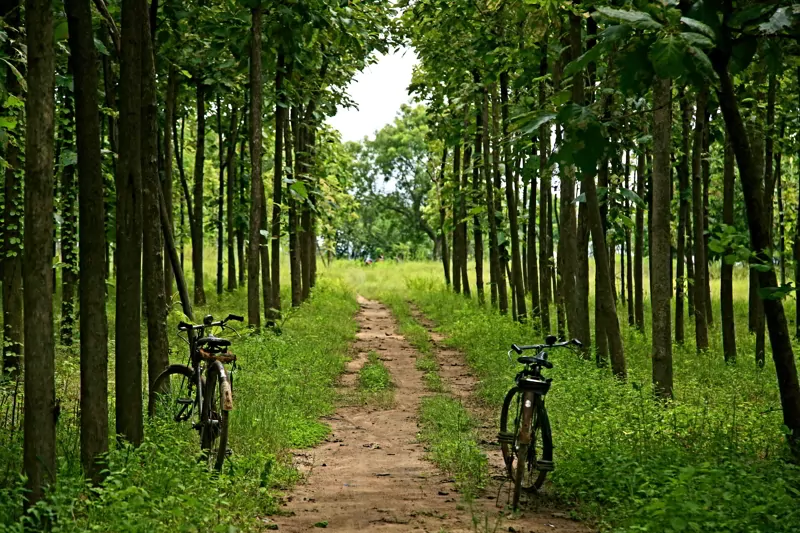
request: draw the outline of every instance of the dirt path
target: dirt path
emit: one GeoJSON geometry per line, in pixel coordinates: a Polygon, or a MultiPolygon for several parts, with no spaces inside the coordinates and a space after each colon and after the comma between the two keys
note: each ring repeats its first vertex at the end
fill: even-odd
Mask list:
{"type": "Polygon", "coordinates": [[[285,508],[287,515],[274,518],[281,531],[304,532],[327,523],[327,529],[339,532],[386,531],[413,531],[463,533],[474,531],[473,517],[490,517],[490,531],[514,531],[523,533],[587,531],[578,524],[545,511],[505,522],[495,503],[497,493],[489,493],[474,503],[472,510],[466,508],[451,481],[439,473],[433,465],[425,460],[423,446],[417,442],[417,415],[421,398],[430,393],[424,388],[421,371],[416,370],[415,363],[418,354],[397,331],[395,319],[383,304],[359,298],[361,309],[357,317],[360,328],[354,348],[355,355],[341,383],[342,388],[354,387],[357,373],[372,351],[377,352],[390,372],[395,386],[395,402],[391,409],[380,410],[367,406],[342,407],[327,420],[333,431],[324,444],[297,457],[307,475],[307,481],[294,491],[285,508]]]}

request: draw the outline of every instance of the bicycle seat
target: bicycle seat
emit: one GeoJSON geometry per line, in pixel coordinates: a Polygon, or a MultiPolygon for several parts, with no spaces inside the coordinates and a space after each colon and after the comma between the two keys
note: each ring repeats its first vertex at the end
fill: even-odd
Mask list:
{"type": "Polygon", "coordinates": [[[534,356],[522,356],[516,360],[521,364],[529,365],[532,364],[538,364],[544,367],[549,369],[553,368],[553,364],[547,360],[534,356]]]}
{"type": "Polygon", "coordinates": [[[197,345],[205,345],[214,348],[218,348],[227,347],[231,345],[231,341],[227,339],[224,339],[212,336],[204,337],[197,340],[197,345]]]}

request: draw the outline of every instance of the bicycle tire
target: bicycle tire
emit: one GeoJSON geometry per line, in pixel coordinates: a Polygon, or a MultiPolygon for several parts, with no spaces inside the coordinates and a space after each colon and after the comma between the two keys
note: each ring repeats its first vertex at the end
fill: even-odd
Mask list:
{"type": "MultiPolygon", "coordinates": [[[[187,390],[186,396],[191,399],[193,395],[192,389],[197,385],[192,381],[194,377],[192,369],[185,365],[176,364],[168,366],[156,379],[150,392],[148,412],[150,417],[156,416],[157,412],[165,409],[174,407],[174,405],[165,405],[172,402],[173,398],[158,398],[164,393],[158,391],[163,391],[169,388],[171,395],[172,389],[171,382],[174,377],[179,377],[184,379],[187,390]]],[[[176,396],[175,400],[179,399],[176,396]]]]}
{"type": "Polygon", "coordinates": [[[223,380],[229,384],[227,375],[222,364],[218,362],[214,362],[208,367],[203,402],[203,408],[201,416],[201,451],[209,466],[217,471],[221,470],[227,455],[228,429],[228,411],[225,407],[223,380]]]}
{"type": "Polygon", "coordinates": [[[512,405],[521,403],[522,394],[520,388],[514,387],[507,394],[501,411],[500,424],[501,435],[513,435],[513,442],[506,439],[501,440],[501,447],[508,476],[514,482],[515,500],[515,509],[519,500],[519,495],[523,490],[532,491],[540,489],[546,480],[548,470],[538,470],[539,460],[552,464],[553,450],[551,429],[543,397],[539,396],[534,397],[533,415],[531,433],[531,442],[534,446],[528,446],[524,451],[517,442],[520,430],[519,423],[520,414],[518,408],[510,424],[509,415],[512,410],[512,405]]]}

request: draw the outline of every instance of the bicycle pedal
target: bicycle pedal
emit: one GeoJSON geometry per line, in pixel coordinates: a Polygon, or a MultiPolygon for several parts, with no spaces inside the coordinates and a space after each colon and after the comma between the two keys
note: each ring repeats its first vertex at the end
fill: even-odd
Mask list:
{"type": "Polygon", "coordinates": [[[548,471],[546,472],[554,471],[555,466],[553,461],[542,460],[538,460],[540,461],[537,461],[537,470],[542,471],[548,471]]]}
{"type": "Polygon", "coordinates": [[[498,442],[502,444],[512,444],[516,441],[516,436],[514,433],[506,432],[500,432],[498,435],[498,442]]]}

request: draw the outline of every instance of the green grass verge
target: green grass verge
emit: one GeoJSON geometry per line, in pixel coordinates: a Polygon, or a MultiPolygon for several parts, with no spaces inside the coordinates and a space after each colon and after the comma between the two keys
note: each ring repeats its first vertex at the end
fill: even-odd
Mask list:
{"type": "MultiPolygon", "coordinates": [[[[296,479],[288,449],[316,445],[329,433],[329,429],[318,418],[333,411],[336,398],[334,385],[346,362],[346,351],[357,329],[353,317],[358,308],[353,293],[342,282],[322,278],[311,301],[296,310],[288,311],[279,336],[269,331],[235,340],[232,348],[239,357],[240,368],[234,375],[234,410],[231,415],[230,446],[234,451],[221,476],[212,475],[197,465],[198,439],[195,431],[147,421],[145,442],[140,448],[116,447],[108,455],[108,476],[99,488],[88,489],[80,473],[76,410],[78,374],[76,361],[65,357],[59,359],[57,382],[63,408],[58,430],[59,471],[57,484],[31,514],[20,516],[23,495],[18,461],[22,454],[20,434],[5,442],[0,455],[0,533],[17,533],[40,527],[40,518],[49,518],[51,531],[66,532],[100,531],[129,532],[164,532],[187,531],[218,532],[250,531],[264,529],[257,517],[277,510],[276,490],[289,487],[296,479]]],[[[224,295],[207,308],[195,311],[198,316],[241,311],[246,299],[244,291],[224,295]]],[[[178,342],[173,342],[175,362],[185,362],[186,356],[178,342]]],[[[177,313],[170,317],[170,332],[179,318],[177,313]]]]}

